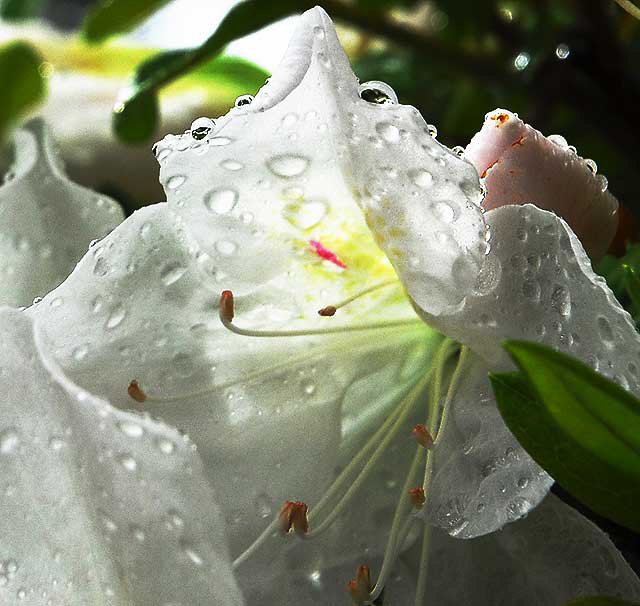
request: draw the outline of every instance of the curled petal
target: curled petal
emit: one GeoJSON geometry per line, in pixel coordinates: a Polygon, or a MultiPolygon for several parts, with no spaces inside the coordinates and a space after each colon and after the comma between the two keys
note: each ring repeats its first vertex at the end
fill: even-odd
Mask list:
{"type": "Polygon", "coordinates": [[[3,499],[0,533],[4,560],[2,602],[36,604],[42,595],[69,606],[102,603],[142,606],[167,602],[239,606],[244,603],[233,577],[222,518],[216,504],[216,496],[203,475],[202,465],[190,442],[165,424],[120,411],[70,381],[45,351],[46,338],[24,313],[4,308],[0,313],[0,328],[3,344],[0,381],[4,401],[0,418],[0,464],[2,469],[3,499]]]}
{"type": "Polygon", "coordinates": [[[15,161],[0,189],[0,304],[19,306],[30,305],[35,297],[44,295],[64,280],[87,249],[91,241],[105,236],[122,220],[123,214],[118,204],[112,200],[73,183],[65,176],[53,142],[42,120],[34,119],[15,132],[15,161]]]}
{"type": "Polygon", "coordinates": [[[547,138],[510,112],[499,109],[487,114],[482,128],[473,138],[465,150],[465,158],[472,162],[484,180],[487,191],[482,207],[488,210],[511,204],[532,204],[555,213],[566,221],[578,237],[591,258],[597,260],[605,253],[615,234],[618,221],[618,201],[602,186],[602,181],[594,172],[593,164],[582,159],[561,139],[554,140],[547,138]]]}

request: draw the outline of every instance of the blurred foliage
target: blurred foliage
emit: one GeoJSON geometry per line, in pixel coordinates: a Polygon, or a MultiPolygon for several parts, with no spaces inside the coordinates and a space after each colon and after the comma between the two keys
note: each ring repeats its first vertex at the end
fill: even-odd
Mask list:
{"type": "Polygon", "coordinates": [[[43,4],[44,0],[0,0],[0,17],[8,21],[18,21],[30,18],[33,14],[37,13],[43,4]]]}
{"type": "Polygon", "coordinates": [[[640,606],[637,602],[630,602],[615,598],[600,596],[593,597],[584,597],[571,600],[564,605],[566,606],[640,606]]]}
{"type": "Polygon", "coordinates": [[[0,107],[0,141],[4,136],[7,130],[17,118],[38,102],[45,94],[45,84],[39,70],[42,59],[36,50],[26,42],[16,41],[0,47],[0,82],[11,82],[11,86],[3,87],[2,103],[0,107]]]}
{"type": "Polygon", "coordinates": [[[83,27],[84,35],[89,42],[100,42],[114,35],[120,34],[130,30],[171,0],[101,0],[92,9],[86,17],[83,27]]]}

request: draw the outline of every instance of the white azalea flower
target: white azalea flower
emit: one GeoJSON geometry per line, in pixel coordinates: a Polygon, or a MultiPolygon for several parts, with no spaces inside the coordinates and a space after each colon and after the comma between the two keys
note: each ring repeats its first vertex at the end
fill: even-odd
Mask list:
{"type": "MultiPolygon", "coordinates": [[[[89,250],[66,281],[29,309],[19,323],[28,334],[30,320],[36,328],[30,363],[42,365],[41,379],[60,386],[63,412],[46,410],[57,433],[72,429],[66,440],[83,468],[77,474],[68,461],[10,459],[12,473],[19,475],[21,500],[34,478],[29,468],[50,477],[49,464],[73,478],[59,492],[76,506],[73,517],[100,531],[69,530],[103,553],[123,592],[95,603],[238,603],[215,511],[221,510],[237,577],[249,602],[297,598],[285,578],[316,578],[316,571],[378,556],[381,569],[374,593],[379,593],[420,518],[411,514],[407,490],[425,479],[427,500],[422,518],[464,539],[492,532],[530,511],[545,495],[552,480],[532,462],[503,424],[489,389],[486,372],[510,367],[499,345],[502,338],[524,337],[550,343],[586,360],[606,332],[601,371],[623,377],[634,391],[637,336],[623,310],[592,272],[582,246],[564,220],[531,205],[481,212],[482,191],[475,168],[435,141],[416,109],[397,104],[393,92],[381,83],[358,84],[324,11],[306,12],[279,71],[250,103],[241,103],[218,121],[198,120],[189,135],[165,138],[155,149],[168,202],[141,209],[89,250]],[[273,535],[284,500],[308,502],[310,530],[301,544],[273,535]],[[442,383],[450,373],[452,346],[415,315],[414,309],[430,324],[466,345],[446,394],[442,383]],[[179,561],[185,582],[144,576],[148,559],[165,567],[179,561]],[[427,421],[435,440],[430,456],[408,436],[412,424],[427,421]],[[141,552],[127,532],[131,525],[148,527],[154,548],[141,552]],[[171,536],[157,525],[175,512],[185,524],[171,536]],[[172,426],[189,435],[198,452],[175,448],[179,441],[172,426]],[[123,421],[134,423],[144,431],[111,428],[123,421]],[[165,494],[159,483],[163,473],[174,479],[165,494]],[[430,411],[423,394],[431,378],[430,411]],[[141,409],[164,421],[153,422],[140,415],[141,409]],[[100,426],[100,410],[110,421],[100,426]]],[[[22,443],[21,456],[36,456],[53,437],[31,431],[34,415],[24,410],[10,418],[12,444],[22,443]]],[[[0,531],[13,549],[22,541],[33,563],[50,559],[39,525],[0,531]]],[[[34,370],[0,375],[11,398],[43,399],[19,389],[34,370]]],[[[626,575],[620,591],[633,598],[638,582],[621,563],[626,575]]],[[[31,567],[23,567],[25,581],[41,582],[31,567]]],[[[515,523],[505,536],[515,535],[528,520],[515,523]]],[[[593,589],[605,591],[609,585],[598,576],[593,589]]],[[[593,530],[607,555],[616,552],[593,530]]],[[[304,534],[302,515],[292,525],[304,534]]],[[[44,509],[57,522],[60,510],[44,509]]],[[[418,604],[424,583],[418,578],[418,604]]]]}

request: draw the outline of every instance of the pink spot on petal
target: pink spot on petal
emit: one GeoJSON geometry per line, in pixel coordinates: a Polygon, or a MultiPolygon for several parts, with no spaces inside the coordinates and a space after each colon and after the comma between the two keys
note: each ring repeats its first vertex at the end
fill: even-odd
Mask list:
{"type": "Polygon", "coordinates": [[[345,263],[340,260],[335,253],[326,248],[318,241],[314,240],[310,240],[309,242],[314,251],[319,257],[332,263],[339,267],[344,269],[347,267],[345,263]]]}

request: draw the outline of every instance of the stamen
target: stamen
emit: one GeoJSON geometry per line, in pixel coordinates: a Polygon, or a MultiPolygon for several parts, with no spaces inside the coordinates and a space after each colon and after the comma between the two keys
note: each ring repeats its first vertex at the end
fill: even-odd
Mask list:
{"type": "Polygon", "coordinates": [[[359,331],[363,331],[380,329],[419,324],[423,324],[422,320],[401,320],[357,325],[312,329],[281,331],[267,331],[248,329],[242,328],[232,323],[234,312],[233,295],[231,291],[226,290],[222,292],[220,299],[219,312],[220,319],[225,328],[232,332],[243,336],[258,337],[291,337],[316,335],[337,334],[359,331]]]}
{"type": "Polygon", "coordinates": [[[130,383],[127,389],[129,396],[138,402],[143,403],[147,398],[146,394],[139,385],[138,381],[135,379],[130,382],[130,383]]]}
{"type": "Polygon", "coordinates": [[[333,316],[337,310],[347,305],[353,301],[372,292],[390,285],[400,285],[399,281],[396,279],[391,279],[371,286],[355,294],[336,304],[327,306],[319,310],[318,314],[322,316],[333,316]]]}
{"type": "Polygon", "coordinates": [[[285,534],[289,533],[292,528],[298,535],[303,535],[307,534],[309,528],[307,515],[308,507],[304,502],[298,501],[285,501],[279,515],[281,526],[281,531],[285,534]]]}
{"type": "Polygon", "coordinates": [[[410,500],[415,509],[421,509],[424,504],[426,499],[425,495],[425,491],[423,487],[419,486],[409,490],[410,500]]]}
{"type": "Polygon", "coordinates": [[[347,584],[347,589],[351,596],[355,606],[365,606],[369,601],[371,589],[372,588],[369,567],[365,565],[362,565],[357,568],[356,579],[350,580],[347,584]]]}
{"type": "Polygon", "coordinates": [[[424,424],[418,424],[412,429],[411,434],[415,439],[423,448],[427,449],[431,449],[434,443],[433,439],[431,435],[427,429],[424,424]]]}

